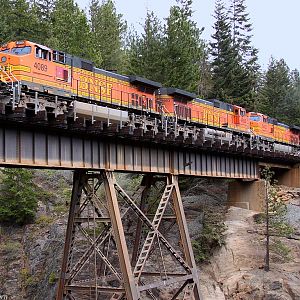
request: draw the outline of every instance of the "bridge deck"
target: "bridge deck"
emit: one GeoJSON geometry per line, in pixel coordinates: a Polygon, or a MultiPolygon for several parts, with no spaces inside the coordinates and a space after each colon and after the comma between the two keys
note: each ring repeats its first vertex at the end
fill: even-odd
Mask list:
{"type": "Polygon", "coordinates": [[[50,168],[65,168],[70,169],[81,168],[93,170],[105,169],[109,170],[131,172],[171,174],[180,174],[196,176],[205,176],[254,179],[258,178],[258,163],[256,159],[243,156],[231,156],[225,153],[212,152],[194,148],[182,148],[154,143],[145,143],[139,140],[129,141],[121,138],[88,136],[83,134],[61,130],[51,131],[37,127],[27,128],[19,124],[12,126],[4,122],[0,122],[0,165],[4,165],[50,168]]]}

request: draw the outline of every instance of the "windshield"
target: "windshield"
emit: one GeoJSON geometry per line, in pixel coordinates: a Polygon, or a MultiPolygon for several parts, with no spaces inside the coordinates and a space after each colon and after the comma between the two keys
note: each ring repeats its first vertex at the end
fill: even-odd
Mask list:
{"type": "Polygon", "coordinates": [[[31,52],[31,48],[30,46],[27,46],[23,47],[15,47],[11,49],[11,53],[17,55],[23,55],[30,54],[31,52]]]}
{"type": "Polygon", "coordinates": [[[10,50],[11,49],[5,49],[1,50],[0,48],[0,52],[8,53],[10,50]]]}
{"type": "Polygon", "coordinates": [[[252,121],[256,121],[257,122],[261,121],[261,117],[259,116],[250,116],[250,120],[252,121]]]}

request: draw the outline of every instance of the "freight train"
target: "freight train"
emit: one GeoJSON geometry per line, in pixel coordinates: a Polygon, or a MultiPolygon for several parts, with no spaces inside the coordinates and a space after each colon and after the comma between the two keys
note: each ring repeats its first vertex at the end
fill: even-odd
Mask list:
{"type": "Polygon", "coordinates": [[[185,136],[202,135],[206,139],[218,139],[229,144],[235,143],[265,151],[277,151],[285,153],[299,153],[300,128],[295,126],[289,126],[258,112],[248,112],[242,107],[217,100],[205,100],[197,98],[195,94],[175,88],[166,88],[157,82],[137,76],[126,76],[98,68],[90,61],[28,41],[12,41],[0,47],[0,101],[2,113],[7,113],[8,106],[14,108],[19,106],[34,107],[35,112],[43,109],[50,113],[55,111],[55,116],[72,112],[75,119],[79,117],[89,118],[94,122],[98,120],[109,120],[108,122],[120,122],[120,126],[134,122],[138,123],[146,129],[154,126],[165,133],[185,136]]]}

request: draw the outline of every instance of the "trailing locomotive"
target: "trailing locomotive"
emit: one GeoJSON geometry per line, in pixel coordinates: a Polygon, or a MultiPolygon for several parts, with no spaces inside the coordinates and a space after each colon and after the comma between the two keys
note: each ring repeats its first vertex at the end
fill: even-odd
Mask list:
{"type": "Polygon", "coordinates": [[[120,125],[132,122],[138,123],[145,129],[155,125],[156,131],[163,130],[166,135],[171,134],[185,138],[189,136],[202,135],[204,140],[219,139],[222,143],[237,144],[252,148],[289,153],[298,153],[299,147],[300,127],[290,127],[260,113],[254,112],[247,112],[244,108],[217,100],[209,101],[197,98],[195,94],[175,88],[163,88],[160,83],[137,76],[127,76],[121,75],[94,67],[92,62],[28,41],[17,41],[8,43],[0,48],[0,109],[3,113],[7,113],[7,109],[22,106],[29,109],[33,107],[35,112],[42,110],[58,115],[63,114],[73,115],[74,119],[81,117],[89,119],[93,122],[99,120],[109,120],[108,122],[120,122],[120,125]]]}

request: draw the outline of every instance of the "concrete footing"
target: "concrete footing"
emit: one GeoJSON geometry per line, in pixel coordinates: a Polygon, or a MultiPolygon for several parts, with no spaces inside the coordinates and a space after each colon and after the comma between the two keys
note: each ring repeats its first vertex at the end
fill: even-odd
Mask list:
{"type": "Polygon", "coordinates": [[[300,188],[300,165],[298,164],[287,170],[280,172],[280,174],[277,174],[276,179],[278,180],[278,184],[280,185],[284,185],[289,187],[293,187],[300,188]]]}
{"type": "Polygon", "coordinates": [[[229,183],[228,194],[228,205],[252,210],[262,212],[264,208],[266,196],[266,191],[265,184],[264,180],[259,180],[255,181],[235,181],[229,183]]]}

